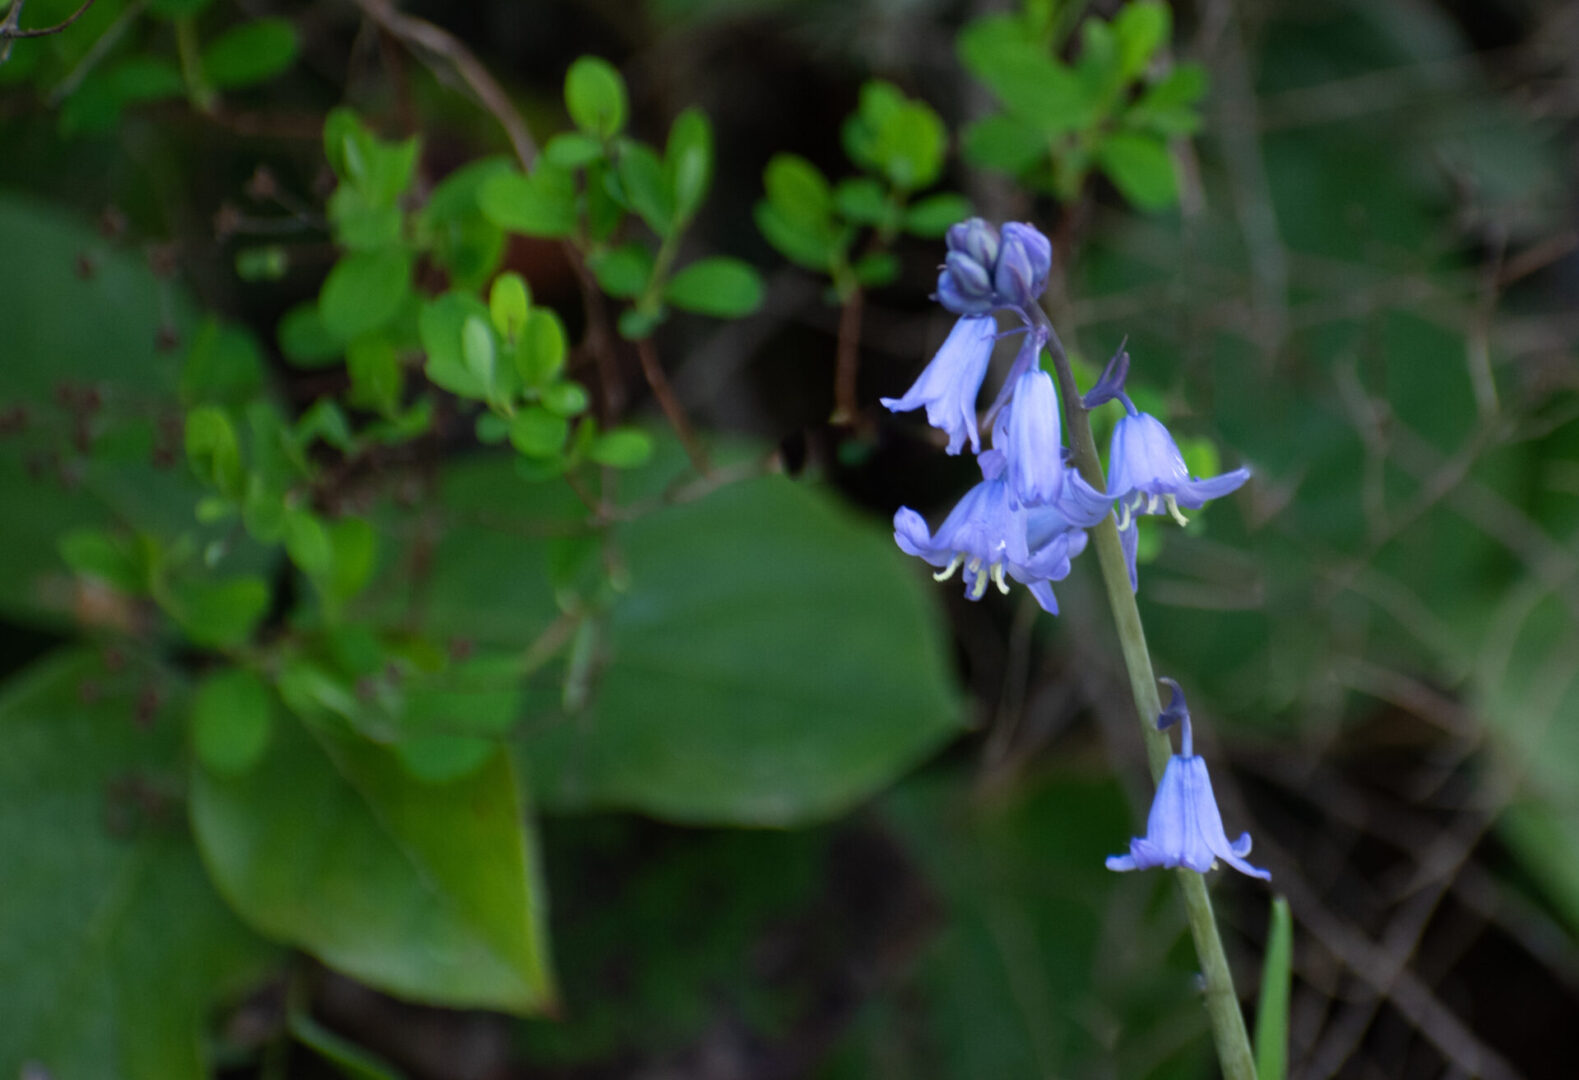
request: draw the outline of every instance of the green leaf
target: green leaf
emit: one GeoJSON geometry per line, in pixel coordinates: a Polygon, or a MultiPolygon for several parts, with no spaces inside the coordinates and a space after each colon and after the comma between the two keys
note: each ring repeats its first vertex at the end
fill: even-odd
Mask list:
{"type": "Polygon", "coordinates": [[[1278,895],[1273,900],[1256,1016],[1255,1039],[1256,1080],[1284,1080],[1287,1073],[1288,1029],[1291,986],[1293,927],[1287,898],[1278,895]]]}
{"type": "Polygon", "coordinates": [[[834,189],[834,200],[840,214],[847,220],[857,224],[877,226],[886,224],[893,214],[887,193],[880,182],[870,177],[852,177],[839,182],[834,189]]]}
{"type": "Polygon", "coordinates": [[[632,308],[620,313],[617,322],[618,331],[625,340],[637,341],[650,336],[654,329],[666,319],[666,312],[662,309],[647,311],[632,308]]]}
{"type": "Polygon", "coordinates": [[[846,120],[843,130],[845,146],[852,159],[865,168],[880,173],[901,190],[920,189],[933,183],[941,170],[946,135],[941,120],[925,102],[908,99],[893,85],[881,80],[870,80],[862,87],[859,110],[846,120]]]}
{"type": "Polygon", "coordinates": [[[426,232],[432,239],[434,259],[448,271],[454,287],[479,290],[495,273],[503,256],[505,245],[504,231],[484,215],[480,202],[481,188],[494,176],[512,173],[513,167],[507,159],[495,157],[472,162],[456,170],[439,183],[417,220],[419,234],[426,232]]]}
{"type": "Polygon", "coordinates": [[[1203,66],[1193,63],[1185,63],[1177,66],[1159,81],[1147,89],[1123,117],[1127,125],[1167,136],[1192,134],[1200,129],[1201,119],[1198,104],[1207,91],[1207,77],[1203,66]]]}
{"type": "Polygon", "coordinates": [[[363,518],[347,517],[332,522],[328,527],[332,555],[329,574],[325,584],[326,591],[337,603],[353,599],[370,581],[377,565],[378,537],[372,525],[363,518]]]}
{"type": "Polygon", "coordinates": [[[324,127],[324,145],[326,157],[337,176],[358,191],[368,205],[379,207],[394,207],[413,182],[421,142],[414,137],[395,143],[378,139],[351,109],[338,106],[327,115],[324,127]]]}
{"type": "Polygon", "coordinates": [[[907,231],[915,235],[928,238],[941,238],[950,226],[972,216],[973,208],[969,200],[962,195],[950,192],[945,192],[923,198],[906,209],[903,225],[907,231]]]}
{"type": "Polygon", "coordinates": [[[244,403],[262,389],[264,378],[261,353],[251,334],[240,328],[221,323],[211,316],[195,336],[184,363],[181,378],[181,398],[189,404],[204,401],[231,404],[244,403]]]}
{"type": "Polygon", "coordinates": [[[764,185],[768,200],[787,223],[812,231],[827,230],[834,206],[832,192],[827,180],[817,168],[805,159],[793,154],[779,153],[770,160],[764,171],[764,185]]]}
{"type": "Polygon", "coordinates": [[[490,318],[488,310],[479,299],[469,294],[451,291],[424,305],[419,318],[419,331],[422,344],[428,355],[424,370],[429,380],[442,388],[460,396],[483,401],[488,395],[489,387],[466,362],[463,346],[464,329],[470,319],[476,319],[485,323],[490,318]]]}
{"type": "Polygon", "coordinates": [[[588,134],[602,140],[609,140],[623,129],[627,113],[627,96],[624,82],[618,71],[606,61],[594,56],[581,56],[567,70],[564,90],[567,109],[575,125],[588,134]]]}
{"type": "Polygon", "coordinates": [[[714,160],[713,135],[711,125],[705,113],[694,107],[683,110],[671,125],[665,153],[664,164],[669,188],[673,194],[675,214],[680,221],[688,221],[694,216],[705,198],[712,179],[714,160]]]}
{"type": "Polygon", "coordinates": [[[1071,69],[1049,56],[1040,46],[1026,39],[1017,20],[1006,15],[977,20],[966,26],[956,41],[962,63],[1025,123],[1046,136],[1079,130],[1091,121],[1091,104],[1081,80],[1071,69]]]}
{"type": "Polygon", "coordinates": [[[133,595],[146,591],[147,579],[146,559],[141,557],[136,544],[103,530],[91,528],[76,528],[62,535],[59,540],[59,548],[62,559],[76,574],[94,577],[124,592],[133,595]]]}
{"type": "Polygon", "coordinates": [[[287,360],[297,367],[313,369],[331,366],[339,361],[344,344],[333,335],[323,321],[318,303],[305,301],[289,309],[281,319],[277,328],[277,338],[280,349],[287,360]]]}
{"type": "Polygon", "coordinates": [[[603,158],[605,150],[602,140],[577,132],[564,132],[550,137],[543,149],[543,155],[547,161],[562,169],[574,169],[581,168],[603,158]]]}
{"type": "Polygon", "coordinates": [[[202,66],[205,78],[213,86],[221,90],[243,87],[269,80],[282,73],[294,63],[299,47],[294,26],[287,20],[279,18],[262,18],[230,29],[211,42],[202,53],[202,66]]]}
{"type": "Polygon", "coordinates": [[[488,177],[479,191],[479,203],[485,216],[500,228],[528,235],[552,238],[571,236],[577,228],[576,194],[571,174],[544,161],[529,177],[513,170],[488,177]]]}
{"type": "Polygon", "coordinates": [[[350,452],[354,445],[354,438],[347,418],[337,401],[331,397],[320,397],[298,418],[290,436],[298,450],[303,451],[319,440],[344,453],[350,452]]]}
{"type": "Polygon", "coordinates": [[[646,464],[653,454],[653,441],[645,432],[635,428],[619,428],[600,435],[594,442],[588,456],[596,463],[619,468],[634,468],[646,464]]]}
{"type": "Polygon", "coordinates": [[[852,268],[856,280],[864,287],[879,287],[887,285],[897,279],[900,271],[900,261],[897,255],[891,252],[882,251],[869,254],[856,261],[852,268]]]}
{"type": "Polygon", "coordinates": [[[402,241],[405,217],[399,206],[374,204],[358,187],[342,184],[328,199],[327,214],[332,226],[335,242],[342,247],[354,251],[378,251],[399,245],[402,241]]]}
{"type": "Polygon", "coordinates": [[[558,415],[569,418],[580,414],[588,408],[590,400],[586,390],[578,382],[566,381],[547,386],[542,392],[541,399],[543,406],[558,415]]]}
{"type": "Polygon", "coordinates": [[[91,73],[62,107],[60,121],[63,134],[104,132],[114,128],[124,106],[172,99],[180,96],[186,87],[180,71],[172,62],[153,56],[137,55],[120,59],[104,70],[91,73]]]}
{"type": "Polygon", "coordinates": [[[5,993],[0,995],[0,1070],[12,1077],[28,1074],[24,1062],[35,1062],[57,1078],[110,1076],[132,1080],[204,1080],[212,1074],[203,1049],[209,1042],[205,1020],[220,1003],[265,973],[273,952],[239,922],[209,884],[184,825],[180,802],[181,725],[173,720],[185,706],[179,682],[131,657],[113,672],[95,654],[82,651],[55,654],[11,678],[0,691],[0,734],[8,748],[0,767],[0,821],[9,883],[0,914],[0,969],[8,973],[5,993]],[[134,722],[140,699],[161,701],[146,727],[134,722]]]}
{"type": "Polygon", "coordinates": [[[175,584],[160,603],[194,643],[200,646],[221,649],[241,647],[250,639],[268,609],[271,597],[268,587],[263,579],[251,575],[220,580],[188,579],[175,584]]]}
{"type": "Polygon", "coordinates": [[[750,265],[740,260],[728,257],[710,257],[690,264],[673,277],[665,288],[664,297],[670,303],[682,309],[721,318],[734,318],[750,314],[760,306],[763,289],[760,277],[750,265]]]}
{"type": "Polygon", "coordinates": [[[528,1013],[549,1007],[554,997],[543,922],[545,902],[519,787],[507,756],[497,752],[478,769],[446,783],[413,780],[394,753],[354,737],[335,736],[290,722],[279,724],[264,759],[243,776],[221,775],[199,765],[191,778],[193,828],[213,880],[239,913],[262,933],[311,952],[328,965],[386,992],[427,1003],[528,1013]]]}
{"type": "Polygon", "coordinates": [[[654,266],[654,256],[646,244],[634,241],[602,252],[588,259],[588,264],[603,291],[613,297],[627,299],[640,295],[646,288],[654,266]]]}
{"type": "Polygon", "coordinates": [[[1158,210],[1172,205],[1177,201],[1178,193],[1173,161],[1164,142],[1152,136],[1128,133],[1116,133],[1104,139],[1097,150],[1097,160],[1104,173],[1127,199],[1143,210],[1158,210]]]}
{"type": "Polygon", "coordinates": [[[529,405],[517,412],[511,423],[510,432],[510,441],[515,448],[528,457],[545,458],[557,456],[563,449],[565,441],[569,434],[569,425],[565,418],[537,405],[529,405]]]}
{"type": "Polygon", "coordinates": [[[272,694],[257,674],[245,668],[227,668],[203,680],[194,692],[191,713],[193,745],[199,759],[207,769],[224,774],[243,773],[256,764],[267,748],[272,722],[272,694]]]}
{"type": "Polygon", "coordinates": [[[478,315],[469,315],[462,325],[462,359],[467,369],[489,392],[490,396],[495,396],[496,347],[493,332],[488,321],[478,315]]]}
{"type": "Polygon", "coordinates": [[[234,262],[235,271],[239,279],[247,283],[279,281],[286,276],[291,266],[289,250],[282,244],[265,244],[245,247],[237,250],[234,262]]]}
{"type": "Polygon", "coordinates": [[[1018,176],[1048,159],[1050,145],[1040,132],[1015,116],[1000,114],[987,117],[968,126],[964,134],[963,155],[972,164],[1018,176]]]}
{"type": "Polygon", "coordinates": [[[564,368],[566,356],[566,337],[562,322],[552,308],[534,307],[530,311],[521,333],[515,357],[518,373],[524,385],[531,387],[542,387],[553,381],[564,368]]]}
{"type": "Polygon", "coordinates": [[[633,141],[623,141],[615,164],[618,183],[627,205],[659,236],[668,236],[676,226],[675,195],[662,162],[650,147],[633,141]]]}
{"type": "Polygon", "coordinates": [[[1111,25],[1117,48],[1119,75],[1125,81],[1132,80],[1144,71],[1159,48],[1168,41],[1171,30],[1171,10],[1160,0],[1134,0],[1120,9],[1113,19],[1111,25]]]}
{"type": "Polygon", "coordinates": [[[786,217],[777,205],[767,200],[761,200],[754,206],[754,217],[760,232],[780,253],[798,265],[817,272],[829,272],[839,252],[839,246],[830,222],[827,228],[807,229],[786,217]]]}
{"type": "Polygon", "coordinates": [[[289,1014],[287,1025],[291,1036],[337,1067],[341,1073],[353,1080],[406,1080],[403,1073],[370,1051],[320,1024],[307,1011],[293,1011],[289,1014]]]}
{"type": "Polygon", "coordinates": [[[322,577],[329,571],[333,558],[333,549],[327,530],[319,518],[310,510],[303,507],[290,507],[286,512],[284,519],[284,540],[286,549],[293,563],[305,573],[314,578],[322,577]]]}
{"type": "Polygon", "coordinates": [[[346,348],[346,362],[351,385],[348,401],[353,405],[389,416],[397,410],[403,390],[404,374],[394,345],[386,338],[375,335],[356,339],[346,348]]]}
{"type": "Polygon", "coordinates": [[[243,475],[239,444],[232,421],[223,409],[215,405],[200,405],[187,414],[185,429],[185,447],[189,463],[203,482],[231,495],[239,495],[243,482],[243,475]]]}
{"type": "Polygon", "coordinates": [[[380,328],[390,322],[400,310],[410,293],[411,285],[412,255],[401,248],[381,251],[356,252],[343,257],[329,273],[320,294],[319,309],[324,327],[336,339],[346,342],[380,328]]]}
{"type": "Polygon", "coordinates": [[[497,333],[507,341],[513,343],[518,339],[531,307],[530,288],[520,274],[512,271],[500,275],[493,283],[489,292],[489,310],[492,323],[497,333]]]}

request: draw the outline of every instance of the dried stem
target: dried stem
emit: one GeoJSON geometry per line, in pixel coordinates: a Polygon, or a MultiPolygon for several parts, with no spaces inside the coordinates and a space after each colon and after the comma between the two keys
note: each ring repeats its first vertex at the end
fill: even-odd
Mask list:
{"type": "Polygon", "coordinates": [[[661,366],[652,339],[644,337],[635,343],[644,375],[665,415],[681,441],[696,471],[707,476],[711,469],[707,456],[696,435],[683,408],[675,395],[661,366]]]}

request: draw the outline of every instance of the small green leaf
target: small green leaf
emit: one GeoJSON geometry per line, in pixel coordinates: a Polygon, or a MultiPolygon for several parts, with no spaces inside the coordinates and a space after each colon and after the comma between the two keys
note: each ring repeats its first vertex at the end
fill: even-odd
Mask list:
{"type": "Polygon", "coordinates": [[[59,537],[58,546],[63,561],[77,574],[94,577],[126,593],[135,594],[143,591],[146,585],[146,568],[137,554],[136,546],[102,530],[90,528],[77,528],[59,537]]]}
{"type": "Polygon", "coordinates": [[[949,192],[944,192],[921,199],[906,209],[904,220],[905,229],[915,235],[928,238],[942,237],[950,226],[972,216],[973,210],[970,201],[962,195],[949,192]]]}
{"type": "Polygon", "coordinates": [[[1117,48],[1119,74],[1124,81],[1131,80],[1143,72],[1159,48],[1166,43],[1171,32],[1171,11],[1161,0],[1134,0],[1120,9],[1112,21],[1111,25],[1117,48]]]}
{"type": "Polygon", "coordinates": [[[356,517],[346,517],[331,523],[327,528],[332,552],[330,571],[325,584],[327,593],[338,603],[353,599],[369,582],[376,567],[378,546],[378,535],[369,521],[356,517]]]}
{"type": "Polygon", "coordinates": [[[528,235],[553,238],[571,236],[577,227],[576,194],[571,174],[543,161],[530,176],[512,170],[488,177],[479,191],[479,204],[486,218],[501,228],[528,235]]]}
{"type": "Polygon", "coordinates": [[[898,256],[891,252],[873,252],[856,261],[852,268],[857,281],[864,287],[880,287],[891,283],[899,277],[900,263],[898,256]]]}
{"type": "Polygon", "coordinates": [[[763,286],[759,275],[750,265],[738,259],[726,257],[711,257],[692,263],[673,277],[665,288],[664,295],[668,302],[682,309],[721,318],[741,317],[756,310],[762,299],[763,286]]]}
{"type": "Polygon", "coordinates": [[[604,157],[604,144],[601,140],[579,132],[564,132],[552,136],[544,146],[543,155],[547,161],[562,169],[575,169],[584,167],[604,157]]]}
{"type": "Polygon", "coordinates": [[[511,422],[510,441],[517,450],[528,457],[547,458],[560,454],[569,434],[569,425],[566,419],[551,412],[541,406],[529,405],[518,412],[511,422]]]}
{"type": "Polygon", "coordinates": [[[286,510],[284,521],[284,540],[287,553],[295,565],[310,577],[320,578],[329,572],[333,559],[333,547],[327,530],[315,513],[303,507],[292,507],[286,510]]]}
{"type": "Polygon", "coordinates": [[[1185,63],[1177,66],[1159,81],[1148,88],[1123,117],[1128,126],[1151,131],[1164,136],[1193,134],[1201,127],[1201,116],[1197,106],[1207,89],[1207,77],[1203,66],[1193,63],[1185,63]]]}
{"type": "Polygon", "coordinates": [[[805,159],[793,154],[779,153],[770,160],[764,171],[764,186],[768,199],[787,223],[800,226],[808,231],[827,229],[833,208],[833,195],[827,180],[817,168],[805,159]]]}
{"type": "Polygon", "coordinates": [[[238,405],[256,395],[263,387],[264,373],[261,353],[254,339],[247,331],[209,317],[193,338],[182,369],[180,389],[183,401],[189,404],[205,401],[238,405]]]}
{"type": "Polygon", "coordinates": [[[355,252],[341,259],[330,272],[320,293],[319,310],[324,326],[333,337],[345,342],[380,328],[392,320],[410,295],[412,255],[403,249],[371,252],[355,252]]]}
{"type": "Polygon", "coordinates": [[[531,307],[530,288],[520,274],[510,270],[494,280],[489,293],[489,310],[494,328],[505,340],[512,343],[517,340],[531,307]]]}
{"type": "Polygon", "coordinates": [[[963,64],[1027,125],[1047,136],[1078,130],[1090,123],[1092,103],[1080,78],[1067,66],[1053,59],[1038,44],[1026,39],[1018,20],[1005,15],[975,20],[962,31],[956,42],[963,64]]]}
{"type": "Polygon", "coordinates": [[[517,371],[523,383],[530,387],[542,387],[553,381],[564,367],[566,355],[566,336],[560,319],[551,308],[533,307],[523,327],[515,356],[517,371]]]}
{"type": "Polygon", "coordinates": [[[189,579],[174,585],[161,605],[197,645],[216,648],[236,648],[246,643],[267,611],[271,597],[267,584],[258,576],[243,576],[219,580],[189,579]]]}
{"type": "Polygon", "coordinates": [[[289,271],[291,263],[288,249],[282,244],[265,244],[243,247],[236,252],[234,266],[238,279],[249,283],[281,280],[289,271]]]}
{"type": "Polygon", "coordinates": [[[271,728],[272,696],[268,688],[254,671],[238,667],[224,670],[205,679],[194,693],[191,711],[193,745],[199,759],[206,768],[225,774],[244,773],[258,762],[267,748],[271,728]]]}
{"type": "Polygon", "coordinates": [[[662,162],[651,148],[641,143],[623,141],[615,164],[619,187],[628,206],[658,235],[667,236],[675,227],[675,196],[662,162]]]}
{"type": "Polygon", "coordinates": [[[827,273],[839,253],[840,246],[830,222],[821,227],[809,228],[786,217],[777,204],[767,200],[761,200],[754,206],[754,217],[759,230],[775,249],[791,261],[807,269],[827,273]]]}
{"type": "Polygon", "coordinates": [[[862,167],[881,174],[901,190],[911,190],[928,186],[935,181],[941,169],[946,138],[941,118],[924,102],[908,99],[893,85],[881,80],[870,80],[862,87],[859,110],[846,120],[842,131],[847,152],[862,167]]]}
{"type": "Polygon", "coordinates": [[[1168,207],[1177,201],[1177,187],[1173,161],[1164,142],[1153,136],[1120,132],[1107,137],[1097,149],[1097,160],[1103,171],[1125,197],[1142,210],[1156,210],[1168,207]]]}
{"type": "Polygon", "coordinates": [[[328,367],[339,361],[343,346],[324,324],[318,302],[305,301],[289,309],[281,319],[277,328],[277,340],[282,353],[294,366],[311,369],[328,367]]]}
{"type": "Polygon", "coordinates": [[[355,251],[377,251],[401,244],[406,217],[398,206],[375,204],[359,187],[343,183],[328,199],[327,214],[333,228],[335,242],[344,248],[355,251]]]}
{"type": "Polygon", "coordinates": [[[185,446],[188,459],[197,475],[206,483],[228,494],[239,495],[243,481],[243,476],[239,445],[234,426],[228,414],[220,406],[202,405],[188,412],[185,429],[185,446]]]}
{"type": "Polygon", "coordinates": [[[972,164],[1018,176],[1047,159],[1049,155],[1049,144],[1039,131],[1017,117],[1009,114],[1000,114],[987,117],[968,126],[964,134],[963,155],[972,164]]]}
{"type": "Polygon", "coordinates": [[[567,71],[564,90],[567,109],[575,125],[588,134],[603,140],[611,139],[623,129],[627,113],[627,96],[624,82],[618,71],[605,60],[592,56],[584,56],[577,59],[567,71]]]}
{"type": "Polygon", "coordinates": [[[562,417],[570,418],[581,414],[588,408],[590,401],[587,391],[578,383],[571,381],[565,381],[548,386],[542,391],[541,400],[544,407],[562,417]]]}
{"type": "Polygon", "coordinates": [[[495,445],[503,442],[508,436],[510,428],[510,420],[498,414],[490,412],[483,412],[478,415],[474,428],[479,441],[489,445],[495,445]]]}
{"type": "Polygon", "coordinates": [[[1293,926],[1288,900],[1278,895],[1273,900],[1256,1016],[1255,1037],[1256,1080],[1284,1080],[1287,1073],[1288,1031],[1293,943],[1293,926]]]}
{"type": "Polygon", "coordinates": [[[463,333],[468,321],[473,318],[485,321],[489,318],[488,309],[475,297],[467,293],[449,292],[424,305],[418,320],[420,340],[428,355],[424,369],[427,376],[434,384],[459,396],[480,400],[487,399],[489,388],[466,362],[463,350],[463,333]]]}
{"type": "Polygon", "coordinates": [[[385,416],[393,414],[397,409],[403,389],[404,376],[395,347],[387,338],[375,335],[355,339],[346,349],[346,362],[351,384],[348,400],[357,407],[369,409],[385,416]]]}
{"type": "Polygon", "coordinates": [[[834,199],[840,214],[847,220],[858,224],[876,226],[887,224],[892,212],[887,193],[880,182],[870,177],[853,177],[840,181],[834,190],[834,199]]]}
{"type": "Polygon", "coordinates": [[[266,81],[284,72],[293,64],[299,48],[295,28],[289,21],[279,18],[262,18],[230,29],[211,42],[202,53],[202,68],[207,81],[218,89],[233,89],[266,81]]]}
{"type": "Polygon", "coordinates": [[[467,368],[482,385],[492,391],[494,387],[496,359],[496,350],[493,332],[485,319],[476,315],[469,315],[462,326],[462,357],[467,368]]]}
{"type": "Polygon", "coordinates": [[[601,252],[589,259],[588,264],[603,291],[616,298],[628,299],[640,295],[646,288],[653,269],[654,256],[645,244],[633,241],[619,247],[601,252]]]}
{"type": "Polygon", "coordinates": [[[620,313],[617,322],[617,327],[621,336],[627,340],[636,341],[649,336],[655,328],[665,320],[666,312],[661,309],[650,311],[643,311],[632,308],[620,313]]]}
{"type": "Polygon", "coordinates": [[[669,187],[673,194],[676,217],[682,221],[687,221],[694,216],[704,200],[712,178],[714,160],[713,137],[711,125],[705,113],[694,107],[683,110],[675,119],[670,129],[664,161],[669,187]]]}
{"type": "Polygon", "coordinates": [[[618,468],[633,468],[645,464],[651,457],[653,450],[652,438],[637,428],[619,428],[598,436],[591,446],[588,456],[597,463],[618,468]]]}

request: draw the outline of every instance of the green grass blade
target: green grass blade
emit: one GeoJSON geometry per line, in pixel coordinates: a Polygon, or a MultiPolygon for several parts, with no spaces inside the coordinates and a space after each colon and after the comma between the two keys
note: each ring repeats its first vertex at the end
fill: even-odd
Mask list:
{"type": "Polygon", "coordinates": [[[1255,1030],[1255,1055],[1258,1080],[1284,1080],[1287,1070],[1288,1022],[1290,999],[1293,929],[1289,905],[1283,896],[1274,898],[1257,1011],[1255,1030]]]}

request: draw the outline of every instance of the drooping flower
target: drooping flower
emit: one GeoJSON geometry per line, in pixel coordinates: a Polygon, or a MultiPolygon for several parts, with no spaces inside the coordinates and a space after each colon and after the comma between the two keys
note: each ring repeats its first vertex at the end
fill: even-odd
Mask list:
{"type": "Polygon", "coordinates": [[[1016,222],[1005,224],[1001,232],[998,256],[993,275],[994,290],[1001,305],[1027,311],[1037,305],[1046,286],[1052,263],[1052,249],[1049,239],[1032,225],[1016,222]]]}
{"type": "Polygon", "coordinates": [[[1081,530],[1040,528],[1032,546],[1030,511],[1011,505],[1003,458],[1000,451],[990,450],[979,456],[985,478],[967,493],[933,534],[920,514],[904,506],[894,516],[895,541],[902,550],[940,569],[933,577],[942,582],[961,569],[968,599],[980,600],[991,583],[1007,595],[1010,578],[1028,587],[1044,610],[1056,615],[1057,605],[1050,583],[1068,577],[1071,559],[1085,547],[1086,537],[1081,530]]]}
{"type": "Polygon", "coordinates": [[[1061,424],[1058,398],[1052,377],[1033,365],[1016,378],[1011,399],[994,430],[994,446],[1005,453],[1011,498],[1015,504],[1031,507],[1050,504],[1061,494],[1063,477],[1067,470],[1062,457],[1061,424]]]}
{"type": "Polygon", "coordinates": [[[1194,756],[1189,712],[1181,689],[1171,678],[1162,680],[1171,690],[1170,703],[1158,717],[1157,726],[1162,731],[1178,722],[1181,727],[1181,753],[1171,756],[1158,787],[1148,817],[1146,836],[1131,839],[1129,854],[1106,858],[1107,869],[1118,871],[1184,867],[1203,874],[1214,867],[1219,859],[1242,873],[1268,881],[1271,874],[1244,861],[1253,846],[1248,831],[1232,842],[1227,839],[1203,757],[1194,756]]]}
{"type": "Polygon", "coordinates": [[[959,319],[947,339],[907,393],[901,398],[882,398],[881,403],[895,413],[925,407],[929,424],[949,434],[948,454],[958,454],[968,439],[974,452],[980,452],[980,439],[976,415],[976,400],[990,360],[997,334],[995,321],[989,316],[967,316],[959,319]]]}
{"type": "MultiPolygon", "coordinates": [[[[1191,477],[1179,447],[1164,425],[1154,417],[1136,410],[1119,419],[1112,436],[1108,488],[1116,500],[1118,523],[1133,588],[1138,582],[1134,555],[1138,546],[1137,515],[1169,513],[1181,526],[1188,522],[1179,508],[1198,509],[1206,502],[1237,490],[1250,477],[1250,470],[1242,467],[1204,480],[1191,477]]],[[[1117,395],[1132,409],[1122,391],[1117,395]]]]}

